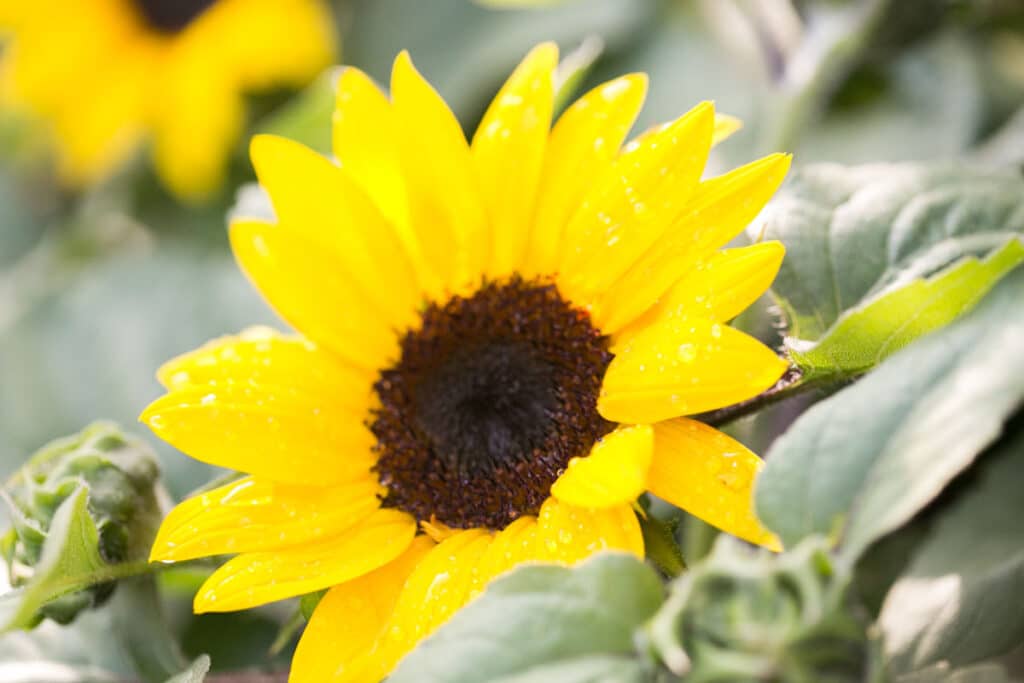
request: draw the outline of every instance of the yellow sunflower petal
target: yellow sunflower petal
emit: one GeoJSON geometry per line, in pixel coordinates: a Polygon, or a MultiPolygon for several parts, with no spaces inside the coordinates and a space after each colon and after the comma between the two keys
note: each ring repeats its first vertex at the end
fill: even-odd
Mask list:
{"type": "Polygon", "coordinates": [[[208,66],[224,69],[246,88],[264,88],[283,85],[303,85],[334,60],[337,48],[333,17],[329,5],[319,0],[218,0],[190,25],[182,37],[193,42],[208,66]]]}
{"type": "Polygon", "coordinates": [[[429,551],[409,577],[394,609],[387,638],[396,655],[394,662],[450,618],[452,614],[482,589],[484,584],[477,568],[479,562],[492,540],[492,536],[483,529],[465,530],[450,537],[429,551]]]}
{"type": "Polygon", "coordinates": [[[640,525],[630,504],[623,504],[600,509],[588,509],[572,505],[551,497],[542,506],[537,518],[536,559],[571,564],[578,562],[602,550],[610,549],[626,551],[643,558],[644,547],[640,525]]]}
{"type": "Polygon", "coordinates": [[[163,521],[151,550],[150,561],[179,561],[212,555],[271,550],[312,542],[339,534],[380,507],[378,495],[382,490],[375,478],[368,474],[363,479],[338,486],[324,487],[299,487],[276,484],[249,477],[185,500],[174,508],[163,521]]]}
{"type": "Polygon", "coordinates": [[[319,396],[337,406],[342,406],[354,415],[365,414],[371,404],[374,375],[341,363],[306,340],[296,336],[286,336],[266,327],[252,327],[235,336],[227,336],[212,341],[197,349],[166,362],[158,371],[157,378],[169,390],[184,389],[190,386],[248,385],[274,391],[279,395],[302,397],[319,396]]]}
{"type": "Polygon", "coordinates": [[[598,307],[601,311],[598,315],[603,331],[613,334],[638,317],[661,297],[674,282],[743,230],[759,213],[784,179],[790,163],[789,155],[776,154],[739,168],[726,174],[701,183],[672,226],[628,270],[615,284],[604,292],[598,307]]]}
{"type": "Polygon", "coordinates": [[[714,130],[711,145],[715,146],[727,139],[742,128],[742,121],[735,117],[720,113],[716,113],[714,123],[714,130]]]}
{"type": "Polygon", "coordinates": [[[193,201],[206,197],[223,182],[228,157],[245,124],[245,103],[241,93],[234,88],[229,75],[212,69],[202,53],[194,55],[180,54],[166,62],[161,75],[161,96],[164,101],[154,114],[153,148],[154,164],[162,181],[178,196],[193,201]]]}
{"type": "Polygon", "coordinates": [[[536,517],[524,515],[494,535],[492,542],[482,556],[478,565],[479,573],[483,582],[487,583],[499,575],[525,562],[536,560],[538,556],[537,545],[538,526],[536,517]]]}
{"type": "Polygon", "coordinates": [[[199,613],[239,610],[319,590],[360,577],[390,562],[408,548],[415,534],[416,521],[408,514],[392,509],[380,509],[337,536],[298,548],[242,554],[229,561],[213,573],[199,590],[194,601],[194,612],[199,613]]]}
{"type": "Polygon", "coordinates": [[[655,424],[654,457],[648,476],[648,487],[651,492],[722,530],[751,542],[777,550],[781,549],[777,539],[758,522],[753,509],[753,488],[755,479],[763,464],[760,458],[741,444],[715,429],[696,421],[682,418],[655,424]]]}
{"type": "Polygon", "coordinates": [[[460,125],[441,97],[416,70],[407,52],[402,52],[395,60],[392,72],[391,94],[398,127],[399,151],[407,189],[411,224],[424,260],[432,266],[439,280],[430,291],[453,290],[477,280],[485,265],[489,252],[486,215],[476,187],[470,150],[460,125]]]}
{"type": "Polygon", "coordinates": [[[309,401],[252,387],[227,385],[223,386],[193,386],[167,394],[150,404],[140,417],[159,437],[202,462],[249,473],[273,481],[303,485],[328,485],[363,477],[376,460],[372,451],[373,437],[362,423],[366,416],[345,413],[329,402],[309,401]]]}
{"type": "Polygon", "coordinates": [[[561,245],[567,223],[592,185],[608,168],[633,124],[641,108],[646,94],[648,80],[645,74],[630,74],[599,85],[571,105],[559,118],[548,140],[536,213],[523,266],[525,275],[549,275],[557,270],[561,256],[561,245]]]}
{"type": "Polygon", "coordinates": [[[627,423],[652,423],[678,416],[698,413],[733,404],[752,397],[774,384],[788,367],[786,362],[756,339],[725,325],[700,318],[669,318],[640,332],[623,344],[607,370],[598,402],[599,414],[612,421],[627,423]]]}
{"type": "Polygon", "coordinates": [[[627,339],[663,319],[699,316],[713,321],[727,322],[747,308],[769,288],[781,265],[785,250],[781,242],[769,241],[748,246],[715,252],[706,262],[702,262],[668,290],[658,303],[616,335],[613,351],[627,339]]]}
{"type": "Polygon", "coordinates": [[[617,429],[595,444],[588,456],[572,458],[566,470],[551,487],[551,495],[563,502],[578,507],[595,508],[604,508],[633,502],[646,488],[647,470],[651,461],[653,445],[653,429],[648,425],[639,425],[617,429]]]}
{"type": "Polygon", "coordinates": [[[366,74],[353,67],[346,67],[339,80],[337,88],[337,105],[333,118],[333,153],[352,180],[360,185],[384,216],[388,218],[409,245],[414,244],[409,227],[408,206],[396,138],[397,126],[390,102],[366,74]]]}
{"type": "Polygon", "coordinates": [[[400,327],[416,323],[414,314],[422,300],[411,263],[406,254],[404,245],[394,229],[359,186],[343,171],[329,160],[301,144],[277,136],[257,135],[251,141],[251,157],[261,184],[269,194],[282,228],[303,236],[311,242],[327,249],[324,260],[333,261],[335,269],[345,274],[392,325],[400,327]],[[379,287],[380,282],[387,282],[389,287],[379,287]]]}
{"type": "Polygon", "coordinates": [[[363,576],[334,587],[321,600],[304,630],[293,658],[289,683],[377,683],[387,675],[394,664],[387,656],[390,649],[382,646],[380,641],[403,586],[409,576],[434,544],[427,536],[418,536],[400,556],[391,562],[363,576]]]}
{"type": "MultiPolygon", "coordinates": [[[[675,121],[642,136],[625,148],[608,174],[597,182],[567,226],[564,257],[559,275],[559,284],[571,299],[581,304],[587,304],[611,285],[658,239],[685,204],[697,185],[709,152],[714,119],[713,105],[703,103],[675,121]]],[[[598,326],[603,328],[601,318],[595,317],[598,326]]]]}
{"type": "MultiPolygon", "coordinates": [[[[342,268],[343,264],[320,245],[275,226],[255,221],[236,221],[231,225],[230,234],[233,251],[240,265],[268,301],[282,317],[315,342],[323,345],[349,362],[368,370],[385,367],[398,356],[398,344],[395,323],[384,318],[368,296],[342,268]]],[[[376,289],[391,292],[392,288],[377,285],[376,289]]]]}
{"type": "Polygon", "coordinates": [[[524,258],[530,222],[532,218],[553,110],[553,72],[558,62],[558,47],[553,43],[544,43],[534,48],[513,73],[494,99],[481,121],[473,138],[472,151],[477,179],[491,225],[491,249],[488,275],[495,279],[505,277],[519,270],[524,258]]]}

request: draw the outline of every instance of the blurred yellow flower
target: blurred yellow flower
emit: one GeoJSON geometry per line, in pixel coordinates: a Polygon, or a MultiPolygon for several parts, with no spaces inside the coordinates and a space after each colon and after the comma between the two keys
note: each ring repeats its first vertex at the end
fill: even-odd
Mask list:
{"type": "Polygon", "coordinates": [[[375,681],[498,574],[526,561],[573,563],[608,547],[642,555],[645,549],[633,504],[647,490],[742,538],[775,547],[752,513],[751,485],[762,461],[732,438],[685,416],[748,399],[775,383],[787,366],[773,351],[726,324],[766,290],[780,265],[784,249],[776,241],[719,251],[754,218],[781,182],[790,164],[787,155],[772,155],[716,178],[700,180],[710,147],[738,126],[707,103],[621,147],[646,95],[646,77],[634,73],[603,84],[581,97],[551,128],[557,48],[547,43],[533,50],[505,83],[468,144],[453,114],[403,53],[394,61],[390,100],[360,71],[349,67],[340,78],[334,126],[334,162],[286,139],[260,135],[252,143],[252,160],[275,209],[276,223],[240,218],[230,226],[234,254],[255,285],[302,337],[258,329],[220,340],[169,362],[158,374],[168,391],[141,415],[158,435],[200,460],[250,473],[245,479],[185,501],[166,518],[151,554],[157,562],[238,553],[209,578],[194,599],[197,612],[237,610],[329,587],[298,644],[291,681],[375,681]]]}
{"type": "Polygon", "coordinates": [[[155,166],[166,185],[182,198],[200,198],[220,184],[228,154],[244,124],[244,91],[282,85],[301,85],[332,62],[336,50],[331,13],[321,0],[0,0],[0,26],[12,34],[0,62],[0,103],[47,122],[58,149],[61,174],[67,183],[78,186],[99,181],[128,159],[144,140],[151,140],[155,166]]]}

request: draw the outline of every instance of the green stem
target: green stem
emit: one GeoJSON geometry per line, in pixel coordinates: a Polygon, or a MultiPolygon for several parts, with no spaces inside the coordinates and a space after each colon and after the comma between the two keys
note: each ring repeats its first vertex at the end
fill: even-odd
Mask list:
{"type": "Polygon", "coordinates": [[[174,676],[186,667],[187,663],[163,614],[163,609],[154,577],[149,575],[124,580],[119,584],[112,603],[113,623],[117,636],[134,665],[135,670],[143,680],[158,683],[174,676]]]}
{"type": "Polygon", "coordinates": [[[831,376],[821,376],[813,378],[804,377],[797,368],[791,367],[775,385],[757,396],[746,401],[716,410],[694,416],[698,420],[715,427],[719,427],[739,419],[756,413],[773,404],[807,392],[820,390],[842,382],[831,376]]]}

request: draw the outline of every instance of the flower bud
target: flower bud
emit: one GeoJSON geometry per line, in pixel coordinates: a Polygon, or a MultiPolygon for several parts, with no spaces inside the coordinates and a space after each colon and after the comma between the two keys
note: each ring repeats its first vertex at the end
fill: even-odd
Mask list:
{"type": "MultiPolygon", "coordinates": [[[[61,541],[51,538],[51,527],[57,508],[84,485],[87,490],[87,512],[96,528],[98,556],[108,564],[145,560],[161,516],[156,487],[159,475],[157,460],[151,449],[141,441],[127,437],[116,425],[101,422],[91,425],[76,435],[55,441],[43,447],[13,476],[2,496],[10,508],[13,528],[0,539],[0,552],[7,564],[11,584],[16,588],[31,583],[37,576],[46,543],[61,541]]],[[[106,582],[49,601],[39,609],[39,617],[49,617],[60,623],[68,623],[84,609],[102,604],[114,591],[114,583],[106,582]]]]}
{"type": "Polygon", "coordinates": [[[836,569],[823,541],[811,538],[785,554],[776,555],[746,547],[730,538],[721,537],[710,556],[674,583],[669,599],[647,627],[654,654],[673,672],[691,683],[737,683],[753,681],[787,683],[859,683],[875,679],[874,644],[869,637],[866,625],[850,598],[849,581],[836,569]]]}

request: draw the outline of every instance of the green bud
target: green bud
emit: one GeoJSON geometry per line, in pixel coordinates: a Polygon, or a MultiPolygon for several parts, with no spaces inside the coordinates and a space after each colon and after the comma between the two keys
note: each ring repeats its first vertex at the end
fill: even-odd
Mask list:
{"type": "Polygon", "coordinates": [[[653,654],[669,669],[689,683],[859,683],[875,679],[875,643],[870,639],[865,621],[851,600],[848,579],[837,571],[823,541],[811,538],[785,554],[777,555],[748,547],[722,536],[709,557],[674,583],[668,600],[647,628],[653,654]]]}
{"type": "MultiPolygon", "coordinates": [[[[35,453],[0,493],[10,509],[12,527],[0,540],[0,554],[6,562],[11,583],[15,588],[31,583],[45,546],[54,515],[63,502],[83,485],[89,490],[86,506],[98,533],[98,552],[104,563],[113,564],[146,559],[161,518],[157,492],[159,469],[155,455],[145,443],[126,436],[115,424],[101,422],[90,425],[78,434],[52,442],[35,453]]],[[[100,605],[113,593],[116,584],[107,582],[49,601],[38,612],[62,624],[68,623],[83,610],[100,605]]]]}

